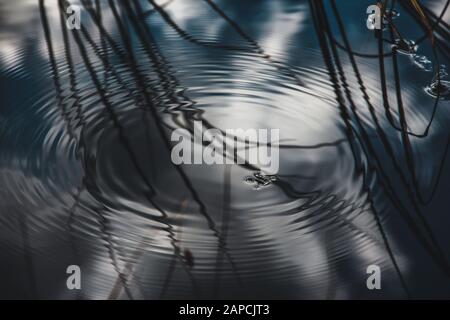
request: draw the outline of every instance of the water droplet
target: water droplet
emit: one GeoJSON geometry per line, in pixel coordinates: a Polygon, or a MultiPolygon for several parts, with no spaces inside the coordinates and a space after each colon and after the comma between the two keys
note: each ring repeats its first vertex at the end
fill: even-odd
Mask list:
{"type": "Polygon", "coordinates": [[[391,19],[393,20],[400,16],[400,12],[395,9],[391,9],[393,10],[388,10],[385,12],[385,16],[387,19],[391,19]]]}
{"type": "Polygon", "coordinates": [[[435,76],[432,81],[430,85],[425,88],[425,92],[432,96],[436,98],[437,98],[439,94],[439,100],[450,100],[450,81],[446,80],[442,80],[448,77],[447,69],[445,65],[440,65],[439,72],[435,76]]]}
{"type": "Polygon", "coordinates": [[[249,184],[253,184],[256,183],[256,179],[252,176],[249,176],[245,177],[245,182],[249,184]]]}
{"type": "Polygon", "coordinates": [[[243,179],[246,183],[254,185],[254,190],[258,190],[262,187],[268,186],[269,185],[277,180],[277,176],[273,175],[265,175],[261,172],[254,172],[252,176],[248,176],[243,179]]]}
{"type": "Polygon", "coordinates": [[[433,70],[433,65],[431,61],[425,56],[421,55],[414,55],[413,54],[412,59],[416,66],[425,71],[429,72],[433,70]]]}
{"type": "MultiPolygon", "coordinates": [[[[439,72],[439,77],[442,79],[447,77],[448,75],[447,71],[447,67],[444,65],[440,65],[439,72]]],[[[436,79],[437,81],[437,77],[435,77],[436,79]]]]}
{"type": "Polygon", "coordinates": [[[425,90],[428,94],[436,98],[437,98],[439,93],[439,99],[444,100],[450,100],[450,81],[442,81],[441,79],[440,83],[436,80],[426,87],[425,90]]]}
{"type": "Polygon", "coordinates": [[[396,39],[395,42],[396,43],[392,46],[393,48],[395,47],[398,53],[402,54],[411,55],[416,53],[418,48],[418,47],[413,40],[400,39],[396,39]]]}

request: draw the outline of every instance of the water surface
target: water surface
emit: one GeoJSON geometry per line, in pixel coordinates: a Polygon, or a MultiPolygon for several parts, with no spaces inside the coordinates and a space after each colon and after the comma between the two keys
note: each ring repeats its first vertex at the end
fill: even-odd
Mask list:
{"type": "MultiPolygon", "coordinates": [[[[403,1],[388,1],[399,14],[394,21],[403,38],[417,42],[415,52],[392,52],[396,36],[387,26],[381,43],[366,26],[368,1],[218,0],[82,1],[81,31],[65,28],[65,1],[0,1],[0,80],[1,86],[0,141],[0,298],[106,299],[215,298],[328,299],[450,297],[449,197],[450,175],[448,157],[450,108],[448,91],[435,89],[449,84],[445,69],[450,65],[448,24],[434,23],[446,8],[446,0],[424,2],[436,39],[433,48],[426,29],[403,1]],[[280,129],[280,169],[275,177],[263,177],[256,167],[241,165],[173,165],[170,156],[170,132],[181,127],[193,132],[196,121],[221,130],[241,128],[280,129]],[[67,265],[81,266],[82,290],[66,289],[67,265]],[[382,290],[367,290],[367,266],[379,265],[382,273],[382,290]]],[[[442,21],[449,21],[449,11],[444,11],[442,21]]]]}

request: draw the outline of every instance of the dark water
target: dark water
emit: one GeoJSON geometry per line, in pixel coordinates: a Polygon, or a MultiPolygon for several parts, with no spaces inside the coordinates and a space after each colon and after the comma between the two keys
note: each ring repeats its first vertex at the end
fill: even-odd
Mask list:
{"type": "MultiPolygon", "coordinates": [[[[449,84],[445,68],[450,65],[448,24],[434,22],[445,8],[446,1],[426,1],[426,14],[434,29],[434,48],[415,12],[403,3],[395,2],[395,25],[403,39],[417,41],[417,49],[399,42],[397,53],[392,54],[392,43],[398,37],[386,27],[381,44],[366,27],[366,8],[372,1],[328,1],[250,0],[82,1],[81,31],[65,29],[65,1],[0,0],[0,71],[1,93],[0,128],[0,298],[115,299],[200,298],[310,298],[325,299],[450,297],[450,198],[450,162],[447,156],[450,135],[449,84]],[[196,119],[214,128],[280,128],[280,170],[274,178],[260,177],[257,169],[243,165],[173,165],[170,156],[170,133],[178,127],[192,130],[196,119]],[[81,290],[66,289],[66,269],[70,264],[81,267],[81,290]],[[366,289],[367,268],[375,264],[381,268],[381,290],[366,289]]],[[[449,9],[441,21],[449,21],[449,9]]]]}

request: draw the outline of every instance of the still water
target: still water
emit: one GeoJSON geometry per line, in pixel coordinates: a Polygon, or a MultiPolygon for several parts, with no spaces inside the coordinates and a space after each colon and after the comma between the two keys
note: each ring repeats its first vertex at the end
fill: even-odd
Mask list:
{"type": "Polygon", "coordinates": [[[429,24],[428,28],[405,1],[388,1],[390,24],[385,25],[380,42],[366,24],[366,9],[374,1],[222,0],[106,0],[70,2],[81,6],[81,29],[66,29],[66,1],[0,0],[0,298],[105,299],[244,298],[334,299],[450,297],[450,197],[450,162],[447,154],[450,138],[449,52],[450,42],[448,2],[443,0],[422,1],[429,24]],[[243,128],[279,129],[279,169],[276,175],[266,176],[253,166],[233,164],[218,165],[174,165],[170,158],[171,132],[182,127],[193,134],[197,122],[221,130],[243,128]],[[368,266],[377,264],[381,271],[381,290],[368,290],[366,283],[368,266]],[[69,290],[66,285],[68,265],[81,267],[81,290],[69,290]]]}

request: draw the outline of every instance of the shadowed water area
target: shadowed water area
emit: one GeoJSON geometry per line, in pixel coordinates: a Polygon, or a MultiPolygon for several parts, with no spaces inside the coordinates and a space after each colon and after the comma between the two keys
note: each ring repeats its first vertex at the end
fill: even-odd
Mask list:
{"type": "Polygon", "coordinates": [[[247,298],[332,299],[450,297],[450,161],[447,154],[450,140],[450,40],[448,0],[421,1],[424,18],[406,1],[387,1],[386,22],[382,31],[368,30],[366,9],[373,1],[223,0],[103,0],[70,2],[81,6],[81,29],[67,29],[67,0],[0,0],[0,298],[105,299],[247,298]],[[171,133],[178,128],[187,129],[193,140],[199,120],[205,129],[279,129],[279,171],[268,177],[252,164],[176,165],[171,161],[171,133]],[[81,270],[81,290],[67,290],[67,266],[78,265],[81,270]],[[366,268],[377,264],[381,271],[381,290],[368,290],[366,268]]]}

